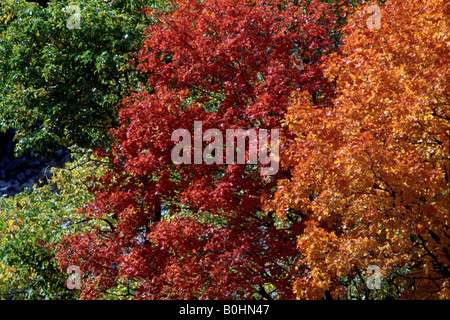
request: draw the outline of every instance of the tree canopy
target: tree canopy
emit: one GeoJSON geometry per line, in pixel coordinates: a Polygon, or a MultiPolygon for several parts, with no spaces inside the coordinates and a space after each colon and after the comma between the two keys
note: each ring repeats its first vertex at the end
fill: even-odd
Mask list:
{"type": "Polygon", "coordinates": [[[377,265],[386,281],[384,297],[414,299],[449,298],[449,227],[450,121],[448,73],[450,52],[448,37],[450,7],[440,0],[407,2],[390,0],[383,7],[381,29],[366,28],[367,6],[361,6],[345,27],[344,45],[325,62],[327,78],[336,82],[337,95],[331,107],[321,107],[313,103],[310,95],[301,90],[294,92],[285,123],[295,135],[286,156],[288,165],[293,166],[291,179],[280,180],[274,202],[269,205],[281,217],[294,208],[302,218],[300,222],[304,231],[298,239],[298,247],[303,258],[299,262],[300,272],[294,286],[298,298],[320,298],[327,289],[334,298],[346,297],[353,287],[355,297],[367,296],[369,292],[362,280],[369,265],[377,265]]]}
{"type": "Polygon", "coordinates": [[[64,168],[54,169],[52,179],[13,197],[0,199],[0,294],[2,298],[25,299],[450,299],[449,212],[450,141],[449,74],[450,45],[448,39],[450,7],[445,0],[388,1],[306,0],[179,0],[49,1],[46,6],[15,0],[5,0],[0,7],[0,129],[17,128],[17,153],[30,149],[44,155],[61,148],[70,148],[73,159],[64,168]],[[81,270],[80,290],[67,287],[68,267],[81,270]],[[277,170],[267,171],[268,158],[277,170]]]}
{"type": "Polygon", "coordinates": [[[144,35],[144,28],[150,22],[141,8],[156,5],[156,0],[122,1],[87,0],[79,3],[67,1],[51,2],[47,8],[15,1],[8,7],[4,7],[7,26],[0,35],[0,124],[3,131],[10,127],[17,129],[17,151],[20,153],[30,148],[39,153],[45,155],[52,151],[75,145],[82,147],[107,147],[111,141],[108,131],[117,124],[118,103],[127,90],[138,87],[142,79],[131,65],[134,55],[140,48],[144,35]],[[77,12],[68,10],[69,5],[78,6],[80,11],[80,28],[68,28],[68,19],[77,12]]]}
{"type": "Polygon", "coordinates": [[[262,177],[257,165],[217,164],[175,165],[171,159],[171,133],[180,127],[191,131],[195,120],[203,121],[203,129],[216,128],[222,132],[229,128],[247,128],[268,129],[279,128],[287,107],[290,91],[300,87],[318,96],[316,102],[325,105],[329,102],[318,94],[332,89],[330,83],[325,80],[319,62],[324,53],[334,49],[331,34],[337,19],[329,5],[313,0],[309,5],[288,3],[280,7],[279,1],[257,1],[253,3],[237,1],[178,1],[175,8],[149,27],[144,45],[138,56],[138,67],[148,78],[147,84],[153,91],[142,90],[125,99],[120,113],[121,125],[113,133],[116,142],[108,154],[113,169],[99,181],[104,188],[95,191],[96,201],[87,208],[89,217],[108,218],[112,226],[107,234],[93,230],[85,235],[64,238],[59,257],[61,263],[77,264],[90,276],[80,296],[87,298],[96,297],[123,278],[137,281],[133,292],[136,298],[246,298],[276,295],[283,298],[292,297],[291,286],[296,258],[296,233],[288,227],[280,227],[275,215],[262,211],[263,201],[270,199],[278,179],[286,173],[280,172],[268,178],[262,177]]]}

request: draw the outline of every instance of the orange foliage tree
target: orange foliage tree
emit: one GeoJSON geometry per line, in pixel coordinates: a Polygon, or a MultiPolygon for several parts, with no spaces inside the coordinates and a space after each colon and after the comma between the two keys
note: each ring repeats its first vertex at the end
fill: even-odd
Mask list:
{"type": "Polygon", "coordinates": [[[345,39],[340,51],[331,56],[327,63],[327,77],[335,82],[337,95],[332,107],[318,106],[307,92],[295,92],[286,116],[286,124],[295,135],[285,156],[285,166],[292,169],[292,177],[279,182],[275,200],[266,206],[267,210],[276,211],[279,217],[301,225],[304,230],[297,243],[302,256],[294,289],[298,298],[318,299],[328,295],[334,298],[360,297],[434,299],[450,299],[449,228],[449,179],[450,171],[449,150],[450,120],[448,75],[450,71],[449,19],[450,5],[446,0],[420,0],[412,1],[388,0],[380,9],[380,28],[371,28],[367,21],[372,18],[367,5],[360,7],[344,28],[345,39]],[[381,290],[371,291],[366,287],[367,267],[377,265],[381,271],[381,290]]]}

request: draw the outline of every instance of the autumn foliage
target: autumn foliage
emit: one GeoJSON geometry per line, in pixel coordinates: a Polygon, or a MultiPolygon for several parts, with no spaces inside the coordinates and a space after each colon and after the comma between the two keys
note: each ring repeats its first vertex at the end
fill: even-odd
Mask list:
{"type": "Polygon", "coordinates": [[[366,270],[372,264],[380,267],[384,285],[389,287],[391,297],[411,299],[450,299],[449,215],[450,133],[449,86],[448,80],[450,57],[448,32],[450,7],[446,1],[393,1],[386,1],[381,11],[381,29],[368,29],[366,7],[361,7],[355,15],[351,16],[344,30],[345,40],[340,52],[331,56],[326,64],[328,79],[336,82],[337,96],[331,108],[318,106],[312,103],[310,95],[300,90],[294,94],[285,122],[296,136],[287,154],[287,165],[292,165],[292,178],[280,181],[275,200],[270,206],[283,218],[288,210],[296,209],[302,216],[305,230],[298,240],[298,248],[302,257],[299,263],[300,272],[294,285],[294,290],[298,298],[321,299],[327,291],[335,298],[342,298],[348,295],[353,282],[363,282],[356,289],[367,298],[369,293],[365,286],[366,270]]]}
{"type": "MultiPolygon", "coordinates": [[[[103,221],[104,226],[80,236],[67,237],[58,255],[63,267],[72,264],[80,265],[87,278],[83,280],[81,298],[96,298],[114,287],[127,285],[129,295],[136,298],[155,299],[199,298],[204,299],[271,297],[293,298],[292,284],[297,254],[295,226],[280,228],[275,214],[263,212],[262,203],[272,198],[277,181],[285,172],[269,177],[262,177],[257,165],[216,164],[175,165],[171,159],[171,133],[182,127],[192,132],[194,121],[203,121],[203,130],[216,128],[222,131],[235,128],[254,128],[265,129],[280,128],[288,103],[290,92],[301,87],[312,95],[333,90],[331,84],[324,78],[320,61],[322,56],[333,49],[334,42],[330,40],[337,21],[331,6],[314,0],[306,6],[289,3],[282,5],[277,1],[218,0],[214,1],[177,1],[173,9],[166,13],[148,12],[157,16],[157,22],[148,28],[148,37],[139,55],[137,68],[147,75],[150,89],[134,93],[124,101],[120,114],[121,126],[113,132],[117,143],[107,155],[112,169],[100,182],[101,187],[96,190],[96,202],[84,210],[86,217],[103,221]]],[[[327,94],[317,98],[317,103],[325,105],[330,102],[327,94]]]]}
{"type": "Polygon", "coordinates": [[[147,87],[131,93],[122,103],[119,127],[112,132],[115,142],[110,150],[99,152],[108,162],[110,169],[98,182],[93,190],[96,200],[79,211],[82,217],[97,220],[96,228],[83,234],[65,237],[58,249],[58,258],[62,269],[72,264],[80,266],[84,274],[80,298],[95,299],[110,293],[137,299],[300,299],[393,297],[398,298],[449,298],[449,209],[450,141],[448,16],[450,8],[444,0],[386,1],[381,7],[381,29],[368,28],[367,5],[359,7],[353,15],[346,1],[205,0],[179,0],[166,13],[148,9],[148,14],[154,16],[135,67],[148,77],[147,87]],[[174,164],[171,158],[172,134],[177,129],[193,130],[194,121],[203,121],[203,130],[218,129],[224,134],[226,129],[279,129],[281,133],[281,168],[274,176],[260,176],[260,165],[174,164]],[[384,290],[368,292],[366,270],[371,264],[381,268],[384,290]],[[347,24],[342,30],[344,37],[340,47],[338,29],[344,13],[349,13],[347,24]]]}

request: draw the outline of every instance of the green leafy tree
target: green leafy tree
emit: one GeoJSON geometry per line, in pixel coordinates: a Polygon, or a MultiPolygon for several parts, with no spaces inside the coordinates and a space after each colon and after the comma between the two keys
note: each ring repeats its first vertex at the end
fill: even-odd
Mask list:
{"type": "Polygon", "coordinates": [[[18,0],[2,0],[0,3],[0,32],[3,32],[16,17],[17,13],[22,10],[27,5],[22,2],[16,1],[18,0]]]}
{"type": "Polygon", "coordinates": [[[12,127],[17,129],[16,137],[18,141],[16,150],[19,154],[29,148],[39,153],[43,154],[76,144],[81,147],[107,146],[109,142],[108,130],[116,124],[119,98],[126,93],[125,88],[138,88],[141,82],[140,76],[132,66],[135,52],[139,51],[144,35],[144,29],[149,23],[149,18],[141,8],[163,5],[163,1],[156,0],[116,1],[91,0],[50,2],[46,8],[21,1],[8,0],[9,4],[1,7],[3,25],[0,29],[0,129],[5,130],[12,127]]]}
{"type": "Polygon", "coordinates": [[[54,245],[59,242],[63,234],[70,234],[81,233],[91,228],[93,222],[85,219],[83,213],[77,209],[92,200],[93,196],[87,189],[92,183],[88,176],[100,176],[106,171],[103,164],[86,153],[71,162],[63,169],[52,169],[53,175],[45,186],[33,190],[28,189],[12,198],[0,197],[0,299],[69,299],[77,297],[78,292],[69,290],[66,285],[69,275],[56,264],[54,245]]]}

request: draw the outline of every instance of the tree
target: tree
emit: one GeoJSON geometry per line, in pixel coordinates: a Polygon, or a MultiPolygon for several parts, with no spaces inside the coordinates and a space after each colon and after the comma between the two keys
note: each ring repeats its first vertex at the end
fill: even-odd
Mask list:
{"type": "Polygon", "coordinates": [[[157,6],[158,0],[119,1],[87,0],[79,3],[66,1],[54,2],[45,8],[31,4],[15,1],[2,8],[7,24],[0,26],[0,127],[3,131],[10,127],[17,129],[17,152],[21,153],[30,148],[36,152],[46,155],[53,151],[75,145],[82,147],[108,147],[111,139],[107,131],[117,124],[117,114],[119,98],[126,93],[126,89],[137,87],[143,80],[131,65],[134,53],[138,51],[144,37],[143,30],[148,23],[146,16],[140,9],[144,6],[157,6]],[[67,20],[77,12],[68,10],[68,5],[77,5],[80,11],[80,28],[69,28],[67,20]]]}
{"type": "Polygon", "coordinates": [[[87,191],[93,176],[101,176],[106,170],[105,166],[86,151],[73,150],[74,160],[66,164],[66,168],[55,168],[51,170],[53,175],[45,186],[32,189],[27,189],[14,197],[4,197],[0,198],[0,274],[0,299],[72,299],[78,297],[78,290],[70,291],[66,284],[69,276],[65,270],[61,270],[55,259],[55,248],[63,235],[81,233],[91,228],[96,222],[86,220],[79,208],[92,201],[94,196],[87,191]]]}
{"type": "Polygon", "coordinates": [[[329,104],[330,83],[325,80],[319,63],[323,55],[334,48],[331,35],[337,19],[332,13],[332,6],[318,1],[308,1],[297,3],[275,1],[209,0],[201,2],[189,0],[173,2],[173,10],[162,14],[148,9],[149,14],[158,14],[159,20],[148,27],[146,39],[138,57],[138,69],[146,76],[149,89],[134,93],[124,99],[120,113],[120,126],[112,132],[116,142],[106,154],[110,160],[111,170],[99,182],[95,191],[96,201],[85,208],[89,218],[107,221],[107,233],[94,229],[82,235],[65,237],[57,254],[62,268],[70,264],[79,265],[85,276],[80,298],[97,298],[119,285],[130,283],[129,293],[132,297],[150,299],[205,298],[292,298],[292,284],[297,256],[295,225],[279,220],[271,213],[263,213],[262,204],[271,198],[278,179],[289,173],[281,172],[271,176],[260,177],[259,165],[215,164],[173,164],[170,151],[174,146],[171,136],[176,129],[187,129],[191,134],[194,121],[202,121],[204,131],[216,127],[223,135],[226,129],[279,129],[292,90],[302,88],[312,94],[320,106],[329,104]]]}
{"type": "Polygon", "coordinates": [[[344,43],[339,54],[333,54],[327,62],[327,77],[336,83],[337,95],[332,107],[325,107],[315,104],[309,94],[300,90],[295,93],[286,116],[286,124],[294,135],[287,156],[286,165],[293,168],[291,178],[280,181],[274,201],[266,208],[275,210],[281,219],[295,212],[304,231],[297,244],[303,258],[298,261],[299,274],[294,286],[297,298],[319,299],[327,293],[334,298],[361,298],[450,299],[449,231],[450,119],[448,78],[450,50],[448,38],[450,5],[441,0],[408,2],[395,0],[388,0],[381,8],[381,29],[367,27],[367,6],[361,7],[344,28],[344,43]],[[370,265],[379,266],[382,277],[382,289],[389,286],[391,292],[369,291],[366,286],[367,270],[370,265]]]}

